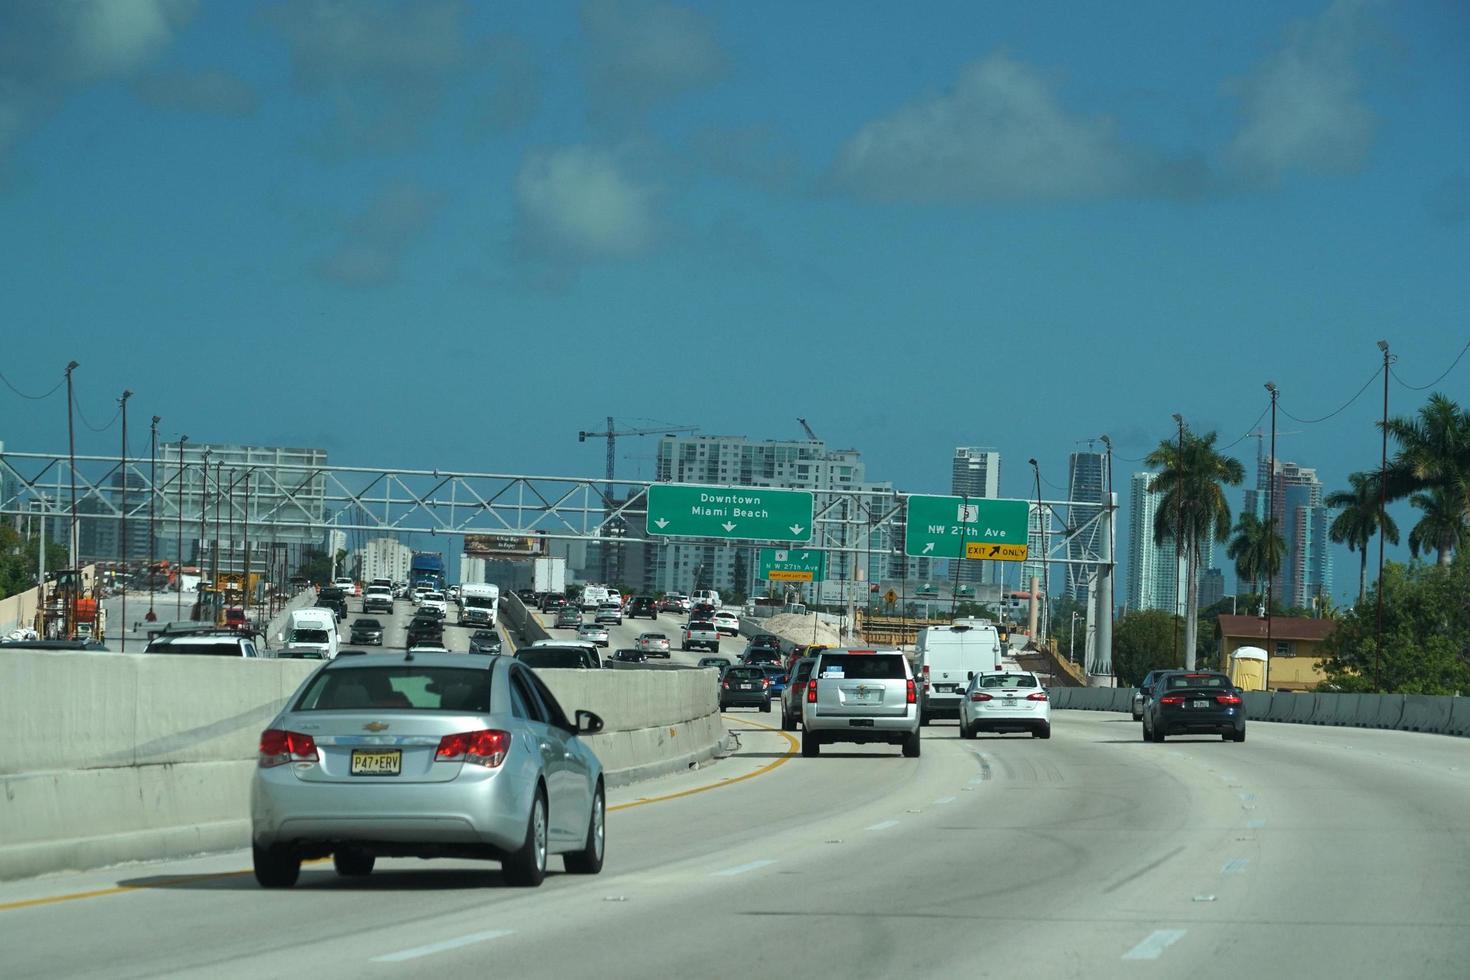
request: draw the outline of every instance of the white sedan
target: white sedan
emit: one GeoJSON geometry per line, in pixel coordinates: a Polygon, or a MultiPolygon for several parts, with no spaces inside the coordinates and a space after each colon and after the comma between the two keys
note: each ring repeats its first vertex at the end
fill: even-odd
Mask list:
{"type": "Polygon", "coordinates": [[[423,594],[422,598],[417,602],[420,608],[434,609],[443,616],[447,616],[447,604],[444,593],[431,591],[423,594]]]}
{"type": "Polygon", "coordinates": [[[605,625],[593,623],[584,624],[578,628],[577,636],[579,640],[588,641],[605,648],[609,646],[610,640],[609,631],[605,625]]]}
{"type": "Polygon", "coordinates": [[[714,613],[712,619],[716,629],[719,633],[734,636],[739,634],[740,623],[737,615],[727,611],[721,610],[714,613]]]}
{"type": "Polygon", "coordinates": [[[961,738],[975,738],[978,732],[1028,732],[1035,738],[1049,739],[1051,726],[1051,708],[1048,696],[1036,673],[1011,669],[1010,671],[977,673],[970,682],[960,703],[959,724],[961,738]]]}

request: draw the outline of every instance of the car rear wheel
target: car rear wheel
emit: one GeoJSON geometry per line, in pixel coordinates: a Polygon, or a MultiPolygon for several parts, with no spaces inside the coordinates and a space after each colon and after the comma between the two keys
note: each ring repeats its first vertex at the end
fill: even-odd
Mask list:
{"type": "Polygon", "coordinates": [[[1132,713],[1132,721],[1138,722],[1142,720],[1142,713],[1132,713]]]}
{"type": "Polygon", "coordinates": [[[1051,733],[1049,724],[1034,729],[1032,733],[1033,737],[1043,739],[1049,739],[1051,733]]]}
{"type": "Polygon", "coordinates": [[[1150,732],[1151,741],[1158,743],[1162,743],[1167,739],[1163,732],[1157,729],[1152,729],[1150,732]]]}
{"type": "Polygon", "coordinates": [[[761,712],[766,713],[770,713],[772,709],[771,701],[766,701],[760,708],[761,712]]]}
{"type": "Polygon", "coordinates": [[[972,727],[961,718],[959,724],[959,733],[961,738],[968,739],[974,739],[976,736],[976,730],[972,727]]]}
{"type": "Polygon", "coordinates": [[[1239,733],[1233,736],[1233,740],[1236,742],[1244,742],[1246,739],[1246,732],[1242,729],[1239,733]]]}
{"type": "Polygon", "coordinates": [[[288,888],[293,886],[299,878],[301,861],[299,855],[285,848],[278,846],[265,848],[255,845],[253,849],[253,869],[256,880],[263,888],[288,888]]]}
{"type": "Polygon", "coordinates": [[[920,756],[921,752],[921,736],[920,732],[916,730],[905,738],[902,744],[902,753],[905,758],[916,758],[920,756]]]}
{"type": "Polygon", "coordinates": [[[564,868],[571,874],[597,874],[602,870],[605,845],[605,796],[603,786],[599,781],[594,794],[586,838],[582,849],[564,855],[564,868]]]}
{"type": "Polygon", "coordinates": [[[513,885],[527,887],[537,887],[543,882],[546,870],[547,852],[547,827],[546,804],[544,791],[538,788],[528,820],[526,836],[522,846],[503,862],[503,871],[508,881],[513,885]]]}
{"type": "Polygon", "coordinates": [[[371,853],[359,848],[348,847],[334,852],[333,857],[334,866],[338,874],[345,877],[361,877],[370,875],[375,865],[375,856],[371,853]]]}
{"type": "Polygon", "coordinates": [[[819,756],[821,744],[819,736],[810,732],[804,732],[801,744],[801,749],[803,757],[811,758],[819,756]]]}
{"type": "Polygon", "coordinates": [[[781,722],[781,730],[787,732],[796,730],[796,726],[790,715],[783,710],[781,722]]]}

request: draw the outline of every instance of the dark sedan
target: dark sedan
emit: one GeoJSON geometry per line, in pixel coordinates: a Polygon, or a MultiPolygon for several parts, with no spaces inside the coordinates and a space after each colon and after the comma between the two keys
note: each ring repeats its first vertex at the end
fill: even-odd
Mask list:
{"type": "Polygon", "coordinates": [[[493,655],[502,653],[502,641],[498,632],[491,630],[477,630],[469,637],[469,653],[474,654],[482,654],[493,655]]]}
{"type": "Polygon", "coordinates": [[[763,712],[771,712],[771,684],[763,669],[756,666],[733,666],[724,671],[721,681],[719,697],[721,710],[736,707],[757,707],[763,712]]]}
{"type": "Polygon", "coordinates": [[[615,650],[609,658],[613,661],[621,663],[633,663],[640,664],[648,662],[647,654],[642,650],[631,648],[623,648],[615,650]]]}
{"type": "Polygon", "coordinates": [[[350,642],[354,644],[373,644],[381,646],[383,642],[384,628],[380,620],[369,618],[359,618],[352,623],[350,635],[350,642]]]}
{"type": "Polygon", "coordinates": [[[1170,735],[1220,735],[1222,739],[1243,742],[1246,734],[1246,719],[1241,693],[1224,673],[1200,671],[1167,671],[1155,678],[1151,693],[1143,705],[1142,733],[1145,741],[1162,742],[1170,735]]]}

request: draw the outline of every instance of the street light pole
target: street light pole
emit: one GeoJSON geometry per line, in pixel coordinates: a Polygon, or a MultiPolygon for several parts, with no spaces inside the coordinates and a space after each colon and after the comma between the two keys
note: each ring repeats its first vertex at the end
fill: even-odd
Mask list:
{"type": "Polygon", "coordinates": [[[1268,474],[1268,515],[1266,525],[1267,565],[1266,626],[1266,687],[1269,691],[1269,682],[1271,658],[1274,654],[1273,637],[1273,610],[1275,574],[1270,568],[1271,557],[1274,553],[1275,500],[1276,476],[1275,464],[1276,438],[1276,415],[1279,390],[1274,383],[1268,381],[1265,386],[1271,397],[1271,429],[1268,474]]]}
{"type": "Polygon", "coordinates": [[[176,522],[177,534],[177,546],[175,571],[176,601],[176,620],[182,620],[183,553],[182,547],[184,489],[184,451],[188,436],[181,435],[179,441],[178,474],[178,510],[176,522]]]}
{"type": "Polygon", "coordinates": [[[1100,437],[1107,450],[1106,463],[1107,493],[1106,501],[1108,522],[1106,527],[1107,563],[1103,568],[1107,577],[1105,586],[1100,592],[1099,599],[1106,602],[1106,606],[1097,617],[1094,652],[1096,657],[1107,657],[1108,671],[1116,687],[1116,673],[1112,658],[1112,619],[1114,612],[1114,590],[1116,543],[1116,509],[1113,488],[1113,446],[1108,435],[1104,434],[1100,437]]]}
{"type": "Polygon", "coordinates": [[[1075,664],[1075,626],[1078,614],[1074,609],[1071,613],[1071,621],[1069,629],[1069,662],[1075,664]]]}
{"type": "Polygon", "coordinates": [[[68,543],[69,551],[69,566],[74,580],[67,594],[63,632],[66,639],[74,638],[76,619],[76,600],[81,583],[78,561],[78,520],[75,469],[75,449],[73,411],[74,403],[72,373],[80,364],[72,359],[65,369],[65,379],[67,388],[70,492],[70,513],[68,543]]]}
{"type": "Polygon", "coordinates": [[[119,400],[121,417],[121,471],[122,475],[120,528],[119,535],[119,562],[124,572],[124,583],[122,589],[120,640],[120,652],[126,652],[127,621],[126,611],[127,582],[126,577],[128,548],[127,547],[127,497],[128,475],[127,442],[127,403],[133,393],[126,389],[119,400]]]}
{"type": "Polygon", "coordinates": [[[1027,461],[1032,466],[1035,479],[1038,531],[1038,538],[1041,544],[1042,577],[1043,581],[1041,606],[1038,629],[1038,636],[1033,640],[1049,635],[1049,567],[1047,548],[1045,515],[1043,510],[1039,464],[1035,458],[1031,458],[1027,461]]]}
{"type": "Polygon", "coordinates": [[[1388,433],[1389,376],[1391,357],[1388,342],[1381,340],[1376,343],[1383,355],[1383,373],[1384,387],[1381,429],[1382,433],[1378,525],[1378,558],[1375,643],[1375,685],[1379,691],[1383,691],[1382,658],[1383,603],[1384,530],[1386,522],[1386,456],[1388,433]]]}
{"type": "Polygon", "coordinates": [[[149,593],[149,609],[146,619],[150,623],[156,621],[156,614],[154,610],[154,603],[156,587],[155,580],[156,552],[156,510],[157,488],[157,427],[162,418],[156,415],[152,417],[150,429],[150,486],[149,509],[149,562],[148,571],[149,593]]]}
{"type": "MultiPolygon", "coordinates": [[[[1176,530],[1175,543],[1176,557],[1174,574],[1176,594],[1174,614],[1174,650],[1177,654],[1179,647],[1179,628],[1182,617],[1181,611],[1181,602],[1187,602],[1187,598],[1180,594],[1182,559],[1181,553],[1183,537],[1183,507],[1176,488],[1176,530]]],[[[1183,464],[1183,449],[1185,425],[1182,415],[1174,412],[1173,418],[1178,428],[1178,446],[1176,462],[1176,469],[1182,472],[1183,464]]],[[[1186,656],[1185,669],[1193,669],[1186,656]]]]}

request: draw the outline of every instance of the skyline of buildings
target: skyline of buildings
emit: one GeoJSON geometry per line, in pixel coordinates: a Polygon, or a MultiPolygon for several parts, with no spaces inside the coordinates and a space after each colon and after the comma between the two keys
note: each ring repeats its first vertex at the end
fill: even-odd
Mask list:
{"type": "MultiPolygon", "coordinates": [[[[950,492],[952,496],[993,499],[999,497],[1001,459],[1000,452],[991,447],[970,447],[962,446],[955,449],[951,465],[951,479],[950,492]]],[[[949,578],[961,584],[995,583],[1001,579],[1001,563],[986,561],[958,560],[958,567],[949,578]]],[[[932,576],[932,563],[924,559],[926,564],[920,577],[932,576]]]]}
{"type": "Polygon", "coordinates": [[[1281,566],[1271,583],[1273,599],[1287,606],[1308,608],[1319,595],[1331,594],[1333,574],[1329,532],[1332,516],[1323,503],[1323,487],[1315,468],[1301,466],[1292,461],[1258,456],[1256,486],[1245,490],[1243,509],[1264,521],[1270,506],[1277,531],[1285,543],[1281,566]]]}

